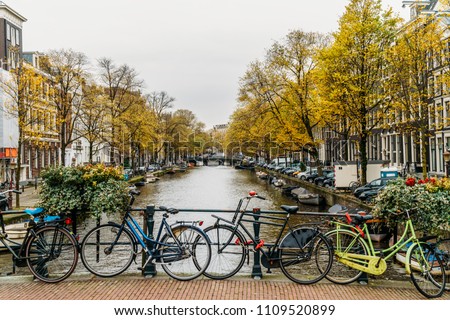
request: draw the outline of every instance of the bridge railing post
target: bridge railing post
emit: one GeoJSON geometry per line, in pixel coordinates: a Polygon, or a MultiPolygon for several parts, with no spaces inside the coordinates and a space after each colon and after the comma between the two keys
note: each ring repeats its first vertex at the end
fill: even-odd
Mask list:
{"type": "MultiPolygon", "coordinates": [[[[147,236],[151,239],[153,239],[154,220],[155,206],[154,204],[149,204],[146,208],[144,212],[143,230],[147,236]]],[[[142,253],[142,275],[145,277],[154,277],[157,273],[155,264],[149,263],[144,267],[144,262],[148,259],[149,255],[144,251],[142,253]]],[[[147,246],[150,251],[153,249],[153,244],[147,240],[146,243],[147,246]]]]}
{"type": "MultiPolygon", "coordinates": [[[[254,262],[251,275],[253,279],[261,279],[263,275],[262,276],[262,271],[260,261],[260,253],[257,249],[254,253],[254,262]]],[[[253,224],[255,239],[256,243],[254,245],[256,246],[260,241],[259,234],[260,236],[260,224],[259,220],[260,216],[261,213],[259,208],[254,208],[253,211],[254,217],[253,215],[255,222],[254,220],[253,224]]]]}

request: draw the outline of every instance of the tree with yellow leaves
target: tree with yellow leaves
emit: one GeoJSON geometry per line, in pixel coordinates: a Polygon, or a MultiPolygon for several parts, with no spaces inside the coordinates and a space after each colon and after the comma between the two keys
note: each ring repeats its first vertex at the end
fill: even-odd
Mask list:
{"type": "MultiPolygon", "coordinates": [[[[443,68],[448,65],[449,53],[449,41],[444,41],[446,37],[447,26],[443,24],[433,15],[427,16],[423,15],[416,18],[405,25],[398,33],[395,44],[389,49],[389,57],[388,82],[390,82],[393,107],[392,115],[395,119],[397,131],[408,135],[419,148],[417,158],[421,163],[423,168],[423,178],[427,177],[428,157],[428,142],[433,130],[439,129],[436,125],[436,121],[428,121],[435,118],[436,111],[434,106],[433,97],[443,94],[444,88],[448,88],[449,83],[448,69],[443,68]]],[[[410,155],[412,151],[408,149],[407,151],[410,155]]],[[[437,123],[444,123],[442,119],[437,123]]]]}
{"type": "Polygon", "coordinates": [[[239,99],[241,103],[257,109],[259,114],[277,125],[276,140],[280,143],[294,145],[300,149],[308,150],[317,161],[318,156],[314,130],[321,122],[320,109],[315,100],[315,91],[314,74],[316,66],[315,53],[327,43],[323,35],[316,33],[297,30],[290,32],[282,42],[275,42],[267,52],[266,59],[262,62],[256,61],[251,64],[240,82],[240,88],[239,99]]]}
{"type": "Polygon", "coordinates": [[[344,118],[348,119],[345,123],[350,126],[350,130],[357,138],[359,155],[361,162],[361,176],[362,184],[366,183],[366,176],[368,156],[367,148],[368,140],[372,129],[378,125],[377,121],[389,106],[390,92],[385,86],[390,84],[384,80],[388,59],[388,52],[398,28],[399,19],[394,16],[392,10],[382,11],[381,0],[351,0],[339,21],[339,30],[333,34],[332,44],[320,53],[320,84],[323,106],[330,108],[326,113],[330,119],[340,121],[344,118]]]}
{"type": "Polygon", "coordinates": [[[82,108],[84,96],[82,88],[84,84],[85,80],[88,76],[87,71],[88,60],[87,56],[83,53],[68,49],[63,49],[59,50],[51,50],[41,60],[41,67],[44,72],[50,75],[49,79],[52,83],[53,94],[49,96],[51,99],[51,103],[57,108],[57,124],[60,141],[61,155],[61,164],[66,166],[66,150],[77,137],[73,134],[82,108]]]}
{"type": "MultiPolygon", "coordinates": [[[[4,106],[5,112],[15,119],[17,119],[18,132],[17,151],[17,165],[15,173],[16,188],[18,191],[21,174],[22,160],[22,150],[24,143],[28,142],[33,143],[39,143],[40,130],[34,130],[33,125],[39,125],[38,121],[43,120],[32,116],[34,110],[43,106],[44,102],[42,98],[43,94],[43,89],[44,79],[40,73],[30,65],[25,62],[20,57],[14,64],[16,67],[10,70],[9,74],[5,74],[0,81],[0,87],[5,94],[7,98],[4,106]]],[[[16,207],[20,207],[20,197],[18,193],[16,196],[16,207]]],[[[16,56],[19,57],[18,53],[16,56]]]]}

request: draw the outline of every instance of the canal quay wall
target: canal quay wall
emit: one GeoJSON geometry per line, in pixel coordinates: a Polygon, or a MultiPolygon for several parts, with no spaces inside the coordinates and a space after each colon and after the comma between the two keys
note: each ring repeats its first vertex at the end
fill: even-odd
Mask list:
{"type": "Polygon", "coordinates": [[[258,170],[268,173],[270,176],[285,180],[288,184],[295,185],[302,187],[308,190],[319,194],[323,196],[325,200],[327,205],[331,206],[337,203],[344,204],[349,207],[352,207],[371,211],[372,207],[366,203],[358,199],[351,194],[347,192],[343,191],[337,191],[333,189],[325,187],[321,187],[307,181],[297,178],[279,173],[275,172],[262,168],[258,168],[258,170]]]}

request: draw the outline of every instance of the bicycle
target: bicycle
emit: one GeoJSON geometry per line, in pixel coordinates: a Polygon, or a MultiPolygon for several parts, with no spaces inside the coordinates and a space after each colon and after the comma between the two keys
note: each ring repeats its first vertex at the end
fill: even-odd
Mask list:
{"type": "Polygon", "coordinates": [[[373,219],[373,215],[357,214],[352,217],[346,212],[347,223],[332,221],[336,228],[325,234],[333,246],[335,259],[331,268],[325,277],[332,282],[339,284],[347,284],[356,281],[364,272],[373,275],[382,275],[388,267],[386,261],[397,254],[403,249],[407,249],[405,260],[405,271],[409,274],[414,285],[421,294],[428,298],[435,298],[442,295],[445,287],[446,280],[444,267],[441,258],[435,254],[436,246],[416,237],[415,231],[410,216],[411,209],[404,209],[407,218],[403,234],[393,245],[386,249],[375,250],[371,240],[367,222],[373,219]],[[430,255],[436,256],[435,260],[429,259],[430,255]]]}
{"type": "Polygon", "coordinates": [[[447,239],[442,239],[438,241],[437,241],[435,245],[436,249],[435,248],[436,253],[442,261],[445,269],[446,275],[446,282],[445,289],[446,291],[450,291],[450,238],[445,238],[447,239]]]}
{"type": "Polygon", "coordinates": [[[109,222],[94,228],[87,233],[81,244],[81,259],[86,269],[95,275],[102,277],[112,277],[120,274],[127,270],[134,260],[135,264],[139,245],[148,257],[143,264],[141,270],[145,268],[149,263],[160,264],[165,272],[171,277],[178,280],[191,280],[201,276],[208,266],[211,256],[211,250],[208,237],[201,229],[197,227],[198,221],[178,221],[170,226],[166,220],[171,215],[177,214],[178,210],[173,208],[159,207],[164,213],[157,235],[155,239],[145,233],[131,214],[132,205],[135,199],[136,192],[130,191],[130,204],[120,224],[109,222]]]}
{"type": "MultiPolygon", "coordinates": [[[[27,266],[35,278],[47,283],[54,283],[59,282],[69,277],[75,269],[78,261],[78,242],[74,235],[66,228],[65,224],[71,224],[70,220],[58,218],[46,219],[43,208],[37,209],[26,209],[25,212],[31,217],[28,221],[24,223],[26,233],[22,243],[9,239],[5,227],[3,212],[0,213],[0,222],[1,226],[0,241],[4,246],[13,256],[13,260],[14,266],[23,267],[27,266]]],[[[20,193],[20,191],[14,190],[6,190],[5,192],[11,192],[20,193]]]]}
{"type": "Polygon", "coordinates": [[[204,275],[212,279],[221,280],[231,277],[239,272],[250,253],[259,251],[262,255],[261,260],[262,265],[267,268],[269,274],[271,268],[280,268],[287,278],[297,283],[304,284],[310,284],[318,282],[326,275],[332,264],[332,249],[327,240],[321,232],[318,226],[313,227],[299,226],[292,227],[289,223],[289,216],[298,212],[298,207],[284,205],[280,206],[287,214],[285,218],[262,215],[247,212],[246,209],[250,201],[255,198],[263,200],[265,199],[252,191],[247,197],[241,198],[231,221],[218,216],[212,215],[216,220],[215,224],[206,228],[205,232],[211,240],[212,256],[210,265],[204,275]],[[269,221],[257,221],[258,225],[262,224],[279,227],[280,231],[274,244],[268,244],[251,234],[249,230],[244,226],[243,222],[256,222],[245,218],[247,217],[268,219],[269,221]],[[281,238],[287,226],[289,230],[285,236],[281,238]],[[246,206],[241,209],[245,200],[246,206]],[[249,240],[244,236],[248,236],[249,240]]]}

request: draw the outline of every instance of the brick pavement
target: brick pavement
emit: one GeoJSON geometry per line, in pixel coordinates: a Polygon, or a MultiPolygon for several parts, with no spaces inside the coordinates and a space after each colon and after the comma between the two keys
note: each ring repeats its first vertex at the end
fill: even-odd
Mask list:
{"type": "MultiPolygon", "coordinates": [[[[72,278],[57,284],[48,284],[33,280],[28,277],[17,279],[19,277],[5,277],[0,280],[0,300],[19,300],[421,300],[426,299],[415,289],[406,282],[401,285],[384,284],[373,281],[368,285],[353,284],[344,286],[326,283],[321,283],[313,285],[299,285],[286,280],[273,280],[269,278],[258,280],[237,277],[222,281],[216,281],[208,279],[202,279],[186,282],[176,281],[163,275],[152,278],[143,278],[139,276],[121,276],[109,279],[101,279],[93,277],[77,278],[72,278]]],[[[450,293],[446,292],[440,299],[450,300],[450,293]]]]}

